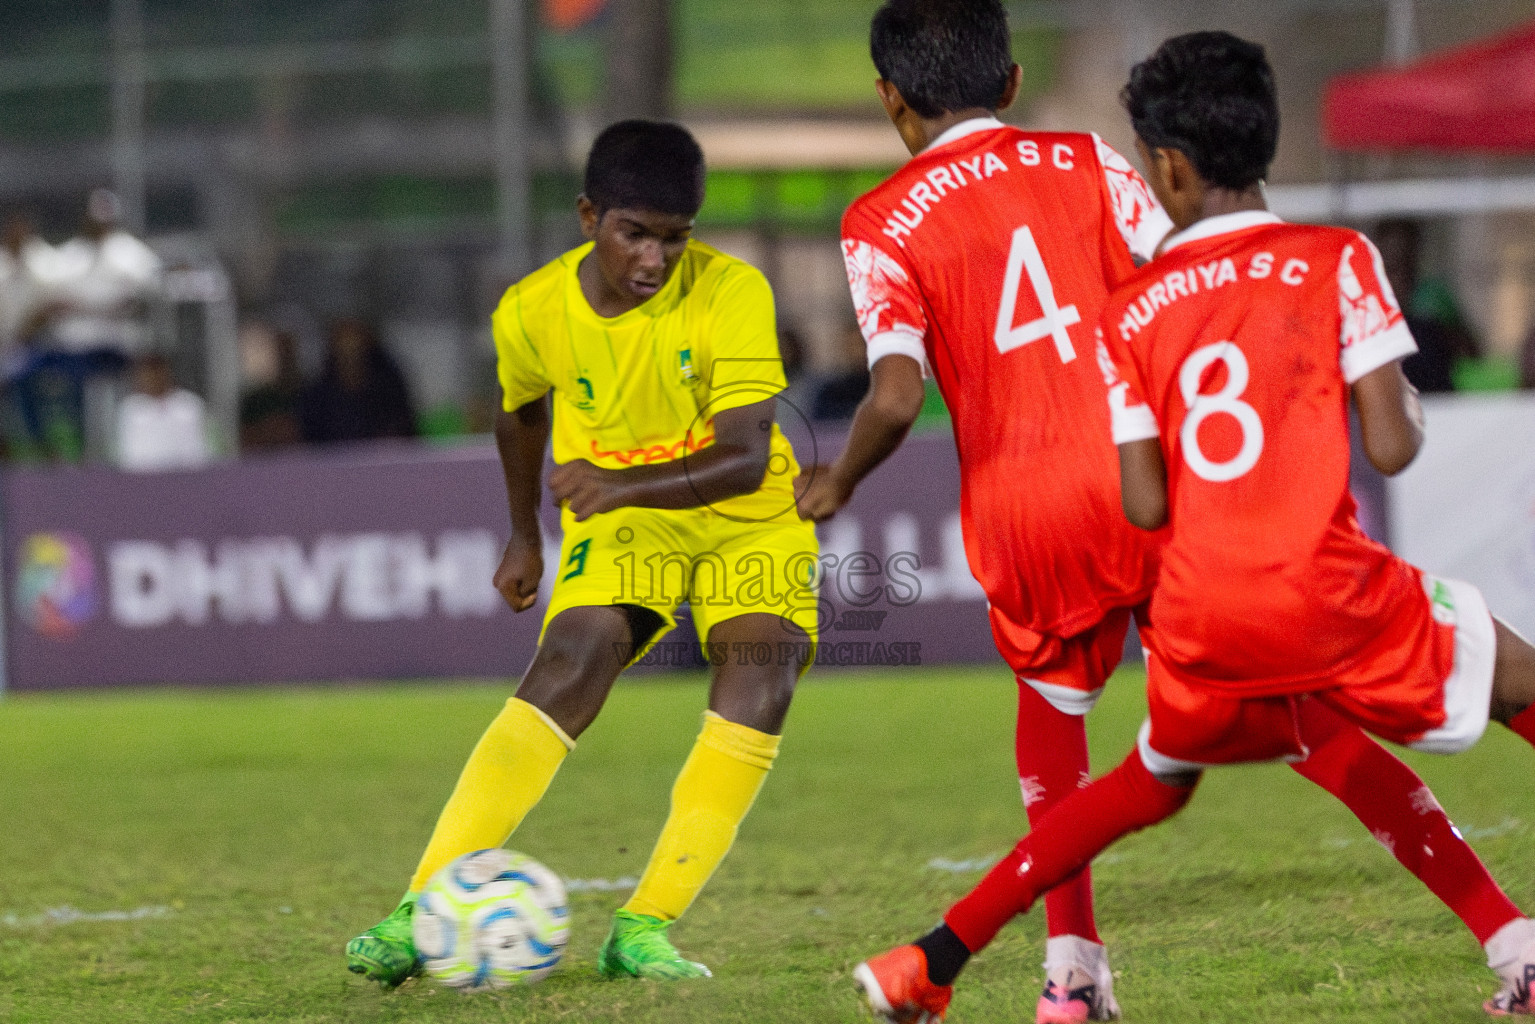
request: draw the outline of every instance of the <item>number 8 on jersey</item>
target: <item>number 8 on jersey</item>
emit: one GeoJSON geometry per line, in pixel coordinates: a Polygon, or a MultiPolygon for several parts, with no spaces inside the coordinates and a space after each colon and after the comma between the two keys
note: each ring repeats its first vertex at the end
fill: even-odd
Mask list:
{"type": "Polygon", "coordinates": [[[1181,446],[1185,462],[1196,475],[1207,481],[1226,482],[1242,477],[1255,466],[1262,452],[1264,437],[1263,426],[1256,409],[1240,399],[1249,384],[1249,364],[1242,351],[1228,340],[1196,349],[1184,362],[1179,373],[1179,386],[1187,411],[1180,433],[1181,446]],[[1237,454],[1223,463],[1211,460],[1200,445],[1199,427],[1208,418],[1219,414],[1231,415],[1240,426],[1242,440],[1237,454]],[[1227,375],[1224,385],[1212,394],[1203,393],[1201,386],[1216,363],[1224,364],[1227,375]]]}

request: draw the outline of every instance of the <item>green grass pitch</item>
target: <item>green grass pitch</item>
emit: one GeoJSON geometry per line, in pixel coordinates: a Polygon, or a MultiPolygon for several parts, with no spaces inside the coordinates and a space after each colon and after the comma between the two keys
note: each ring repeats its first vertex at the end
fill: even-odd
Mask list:
{"type": "MultiPolygon", "coordinates": [[[[735,850],[674,937],[717,972],[713,981],[671,986],[600,981],[592,961],[620,892],[574,894],[574,936],[561,970],[534,989],[465,997],[421,982],[387,994],[344,972],[341,945],[392,907],[467,751],[506,695],[504,687],[462,684],[272,691],[13,696],[0,703],[0,1013],[5,1022],[665,1022],[858,1021],[849,972],[860,958],[917,935],[979,876],[927,866],[999,855],[1025,827],[1011,758],[1012,682],[997,668],[811,676],[792,710],[782,756],[735,850]],[[166,908],[132,920],[57,920],[61,906],[86,915],[166,908]]],[[[1214,772],[1181,817],[1118,845],[1097,866],[1099,917],[1118,975],[1126,1021],[1474,1021],[1493,984],[1474,939],[1339,806],[1281,765],[1214,772]]],[[[638,875],[665,812],[670,783],[695,734],[705,694],[702,678],[671,678],[621,685],[513,843],[574,880],[638,875]]],[[[1457,759],[1412,758],[1516,900],[1529,903],[1528,750],[1496,727],[1478,749],[1457,759]]],[[[1012,925],[963,977],[949,1019],[957,1024],[1030,1020],[1041,977],[1042,914],[1012,925]]],[[[1119,676],[1090,722],[1096,771],[1126,753],[1143,710],[1140,675],[1119,676]]]]}

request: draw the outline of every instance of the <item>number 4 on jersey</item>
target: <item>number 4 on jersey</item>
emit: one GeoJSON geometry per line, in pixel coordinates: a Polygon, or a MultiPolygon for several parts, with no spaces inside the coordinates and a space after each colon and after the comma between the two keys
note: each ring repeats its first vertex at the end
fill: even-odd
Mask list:
{"type": "Polygon", "coordinates": [[[1053,287],[1037,244],[1029,227],[1025,225],[1017,229],[1013,235],[994,340],[1000,352],[1004,354],[1014,349],[1048,336],[1053,339],[1062,363],[1068,363],[1075,359],[1076,354],[1066,329],[1081,321],[1076,305],[1058,306],[1053,287]],[[1042,312],[1040,317],[1020,326],[1014,327],[1021,281],[1025,271],[1042,312]]]}

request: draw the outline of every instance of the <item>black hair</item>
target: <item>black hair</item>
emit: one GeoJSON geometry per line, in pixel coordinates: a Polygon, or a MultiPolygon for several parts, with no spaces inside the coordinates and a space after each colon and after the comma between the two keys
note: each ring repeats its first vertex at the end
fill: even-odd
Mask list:
{"type": "Polygon", "coordinates": [[[881,78],[895,85],[910,108],[926,119],[973,108],[998,109],[1014,65],[1011,54],[1011,38],[1006,12],[999,0],[888,0],[873,17],[870,41],[871,57],[881,78]]]}
{"type": "Polygon", "coordinates": [[[610,209],[633,209],[694,217],[704,202],[706,169],[702,150],[688,130],[675,123],[628,119],[611,125],[600,133],[589,151],[584,176],[583,194],[603,213],[610,209]]]}
{"type": "Polygon", "coordinates": [[[1202,178],[1213,185],[1236,190],[1246,189],[1264,178],[1277,150],[1279,114],[1274,76],[1262,46],[1217,30],[1180,35],[1164,42],[1152,56],[1134,67],[1121,97],[1137,135],[1149,148],[1174,148],[1188,157],[1202,178]]]}

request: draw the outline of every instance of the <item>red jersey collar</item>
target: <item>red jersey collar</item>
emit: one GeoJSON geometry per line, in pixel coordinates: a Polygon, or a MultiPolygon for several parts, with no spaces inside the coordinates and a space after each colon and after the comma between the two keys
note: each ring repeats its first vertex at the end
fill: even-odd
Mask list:
{"type": "Polygon", "coordinates": [[[997,117],[986,116],[966,120],[953,125],[926,147],[919,155],[925,155],[964,137],[984,131],[989,131],[1005,126],[997,117]]]}
{"type": "Polygon", "coordinates": [[[1182,244],[1260,226],[1284,223],[1280,217],[1268,211],[1242,211],[1205,218],[1167,239],[1163,244],[1161,250],[1164,254],[1182,244]]]}

